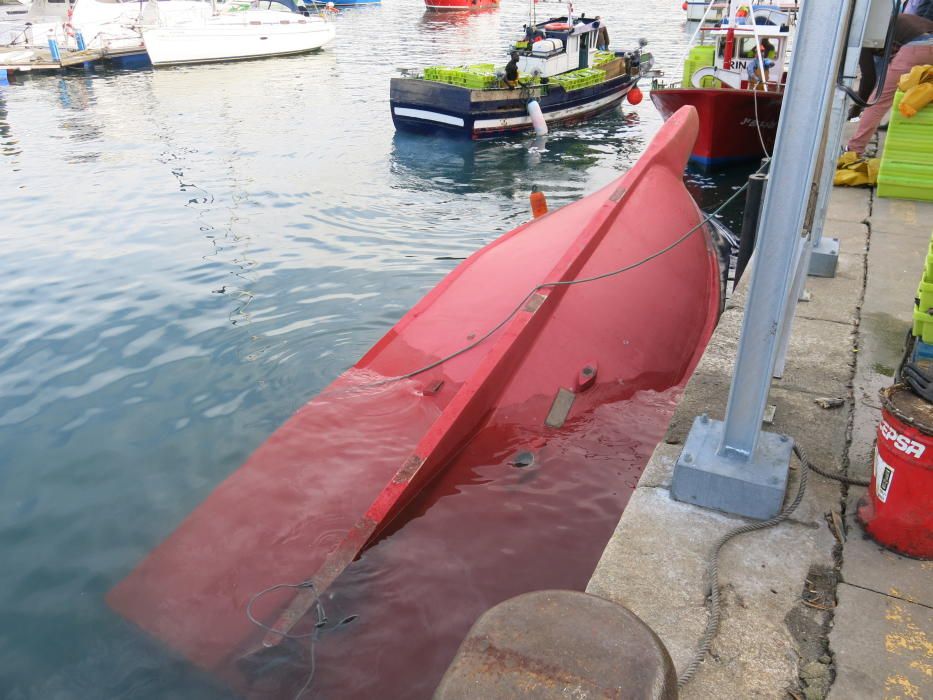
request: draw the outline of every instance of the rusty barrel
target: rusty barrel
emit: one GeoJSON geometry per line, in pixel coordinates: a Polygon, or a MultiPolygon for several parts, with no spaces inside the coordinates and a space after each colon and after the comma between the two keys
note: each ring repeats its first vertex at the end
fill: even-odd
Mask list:
{"type": "Polygon", "coordinates": [[[858,518],[872,539],[887,548],[904,555],[922,559],[933,559],[933,405],[916,395],[903,383],[881,390],[882,416],[879,424],[872,479],[867,494],[859,501],[858,518]]]}

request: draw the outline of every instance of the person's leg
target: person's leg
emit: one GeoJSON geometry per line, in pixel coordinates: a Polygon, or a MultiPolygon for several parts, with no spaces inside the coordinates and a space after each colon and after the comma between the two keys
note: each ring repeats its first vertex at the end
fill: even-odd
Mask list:
{"type": "Polygon", "coordinates": [[[868,142],[874,134],[883,118],[891,108],[897,87],[897,83],[901,75],[908,72],[913,66],[928,63],[933,63],[933,46],[922,45],[912,46],[908,44],[901,48],[890,63],[885,78],[884,87],[880,96],[876,93],[873,97],[875,104],[865,109],[861,116],[858,126],[855,133],[848,143],[847,150],[863,154],[868,142]]]}

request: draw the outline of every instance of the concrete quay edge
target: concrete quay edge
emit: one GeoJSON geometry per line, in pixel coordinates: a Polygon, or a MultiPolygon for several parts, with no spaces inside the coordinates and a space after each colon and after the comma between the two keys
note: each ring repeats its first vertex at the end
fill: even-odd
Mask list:
{"type": "MultiPolygon", "coordinates": [[[[811,472],[805,499],[789,521],[765,531],[742,535],[725,547],[719,567],[724,612],[720,632],[693,681],[682,689],[681,698],[803,698],[912,697],[933,697],[933,647],[925,637],[933,595],[933,563],[904,559],[867,540],[853,519],[854,501],[865,489],[847,487],[811,472]]],[[[816,465],[862,477],[870,470],[874,433],[878,422],[877,389],[891,383],[911,315],[912,299],[933,222],[933,204],[874,199],[872,190],[835,188],[824,233],[842,241],[837,277],[808,279],[810,301],[798,304],[785,374],[773,383],[768,402],[776,407],[774,422],[763,429],[793,436],[816,465]],[[827,410],[814,403],[820,397],[844,398],[842,407],[827,410]]],[[[705,568],[714,539],[746,520],[674,501],[669,492],[673,466],[695,415],[722,419],[744,313],[747,278],[731,299],[673,417],[664,441],[656,448],[587,587],[587,592],[626,605],[652,627],[664,642],[679,671],[687,664],[707,622],[705,568]]],[[[794,461],[787,499],[793,498],[801,469],[794,461]]]]}

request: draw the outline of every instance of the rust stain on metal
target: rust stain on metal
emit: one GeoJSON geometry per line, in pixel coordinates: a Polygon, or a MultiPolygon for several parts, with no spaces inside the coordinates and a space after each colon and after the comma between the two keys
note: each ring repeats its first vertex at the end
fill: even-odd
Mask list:
{"type": "MultiPolygon", "coordinates": [[[[592,679],[579,675],[559,666],[542,661],[513,650],[496,647],[485,636],[466,639],[459,653],[465,658],[470,659],[468,674],[482,680],[483,687],[488,690],[493,679],[502,678],[502,690],[514,690],[512,682],[512,674],[520,675],[525,686],[534,685],[538,693],[545,691],[561,691],[571,688],[584,693],[582,697],[614,700],[623,698],[621,689],[617,687],[599,687],[592,679]]],[[[568,649],[568,653],[572,655],[574,650],[568,649]]]]}

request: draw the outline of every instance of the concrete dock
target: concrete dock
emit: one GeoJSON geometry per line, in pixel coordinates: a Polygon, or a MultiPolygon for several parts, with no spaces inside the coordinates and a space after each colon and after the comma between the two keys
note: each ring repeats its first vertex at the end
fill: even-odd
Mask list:
{"type": "MultiPolygon", "coordinates": [[[[768,530],[742,535],[724,547],[720,567],[723,607],[721,628],[695,678],[681,690],[681,698],[795,698],[843,700],[854,698],[933,698],[933,564],[894,555],[868,539],[854,519],[855,503],[866,489],[846,486],[811,472],[804,500],[790,520],[768,530]]],[[[773,423],[762,428],[793,437],[816,465],[861,479],[870,476],[874,439],[880,415],[878,389],[890,385],[901,356],[933,223],[933,203],[878,199],[872,189],[834,189],[824,235],[841,239],[838,275],[831,279],[809,278],[810,300],[798,305],[785,375],[773,381],[768,402],[775,407],[773,423]],[[823,409],[817,399],[844,399],[842,406],[823,409]]],[[[694,417],[704,413],[722,419],[744,312],[746,278],[731,299],[706,352],[688,386],[663,443],[657,447],[587,587],[587,592],[626,605],[662,638],[679,672],[687,665],[707,622],[705,572],[713,541],[745,520],[677,502],[669,494],[673,467],[694,417]]],[[[801,468],[794,461],[788,500],[794,497],[801,468]]]]}

